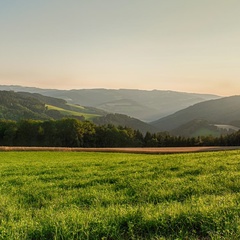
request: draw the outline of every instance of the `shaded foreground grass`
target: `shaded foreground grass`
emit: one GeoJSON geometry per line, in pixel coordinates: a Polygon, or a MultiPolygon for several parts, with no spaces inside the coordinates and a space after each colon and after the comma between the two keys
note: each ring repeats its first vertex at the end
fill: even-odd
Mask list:
{"type": "Polygon", "coordinates": [[[109,153],[44,152],[0,152],[0,239],[155,239],[240,239],[240,151],[219,152],[163,155],[152,155],[109,153]]]}

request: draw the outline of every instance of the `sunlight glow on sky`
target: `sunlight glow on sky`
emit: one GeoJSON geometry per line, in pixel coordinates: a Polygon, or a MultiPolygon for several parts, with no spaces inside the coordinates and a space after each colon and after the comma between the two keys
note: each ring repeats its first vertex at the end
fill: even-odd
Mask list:
{"type": "Polygon", "coordinates": [[[0,42],[0,85],[18,85],[62,89],[103,88],[120,88],[172,90],[177,91],[207,93],[212,93],[220,95],[240,95],[240,0],[203,0],[199,1],[187,0],[115,0],[18,0],[0,1],[0,29],[1,33],[0,42]]]}

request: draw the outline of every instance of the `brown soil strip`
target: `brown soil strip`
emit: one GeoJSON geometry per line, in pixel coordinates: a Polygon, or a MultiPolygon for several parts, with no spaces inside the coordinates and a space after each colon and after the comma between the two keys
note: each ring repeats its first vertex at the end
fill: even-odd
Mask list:
{"type": "Polygon", "coordinates": [[[78,152],[108,152],[129,153],[135,153],[156,154],[162,154],[181,153],[204,152],[215,151],[217,151],[240,150],[240,146],[224,147],[220,147],[216,146],[212,147],[175,147],[153,148],[75,148],[53,147],[14,147],[2,146],[1,148],[0,146],[0,151],[64,151],[69,152],[67,151],[78,152]]]}

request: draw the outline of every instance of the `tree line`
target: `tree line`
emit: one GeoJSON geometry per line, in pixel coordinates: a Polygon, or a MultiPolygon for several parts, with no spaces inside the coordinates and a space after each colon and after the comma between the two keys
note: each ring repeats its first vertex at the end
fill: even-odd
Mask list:
{"type": "Polygon", "coordinates": [[[66,119],[41,121],[39,120],[24,120],[18,121],[0,120],[0,146],[27,146],[70,147],[157,147],[198,146],[233,146],[240,145],[240,131],[224,136],[217,137],[209,136],[193,137],[171,136],[168,132],[150,133],[143,134],[139,131],[128,127],[119,126],[115,126],[111,124],[100,126],[88,121],[81,121],[77,119],[65,118],[66,119]]]}

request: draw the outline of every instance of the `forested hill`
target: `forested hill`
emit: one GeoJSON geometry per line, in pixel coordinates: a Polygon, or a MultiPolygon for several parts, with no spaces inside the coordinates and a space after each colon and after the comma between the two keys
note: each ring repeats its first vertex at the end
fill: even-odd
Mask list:
{"type": "Polygon", "coordinates": [[[50,119],[50,118],[46,113],[46,108],[45,103],[37,99],[17,93],[10,91],[0,91],[0,118],[2,119],[13,120],[28,119],[26,118],[37,119],[50,119]]]}
{"type": "Polygon", "coordinates": [[[126,126],[131,128],[135,130],[139,130],[143,133],[145,134],[146,132],[155,133],[159,130],[153,126],[150,125],[137,119],[130,117],[126,115],[120,114],[108,114],[105,116],[98,117],[93,119],[93,122],[98,125],[104,125],[111,124],[115,126],[126,126]]]}
{"type": "Polygon", "coordinates": [[[33,119],[37,120],[60,119],[64,117],[70,117],[77,118],[82,120],[99,116],[106,114],[104,111],[91,108],[85,108],[81,106],[77,105],[73,105],[67,104],[66,100],[44,96],[39,94],[35,94],[23,92],[4,91],[0,91],[0,119],[12,120],[33,119]]]}
{"type": "Polygon", "coordinates": [[[235,125],[236,127],[240,127],[240,122],[239,124],[240,116],[240,96],[233,96],[229,97],[226,97],[219,99],[207,101],[199,103],[170,115],[152,123],[153,126],[158,127],[159,131],[163,130],[168,131],[181,127],[181,125],[186,124],[191,121],[196,120],[203,120],[207,121],[212,124],[224,124],[235,125]]]}

